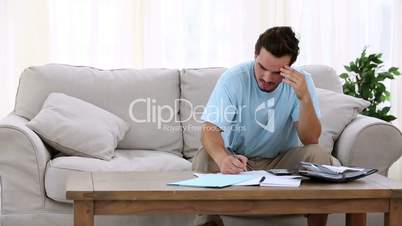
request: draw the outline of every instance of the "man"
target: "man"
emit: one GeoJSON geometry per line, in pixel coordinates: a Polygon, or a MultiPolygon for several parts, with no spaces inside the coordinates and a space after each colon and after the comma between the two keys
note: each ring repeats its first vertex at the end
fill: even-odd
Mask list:
{"type": "MultiPolygon", "coordinates": [[[[296,61],[299,51],[298,40],[290,27],[272,27],[259,36],[255,46],[255,60],[234,67],[224,72],[218,81],[212,93],[201,118],[203,120],[201,141],[203,146],[193,159],[193,170],[201,172],[220,172],[228,174],[236,174],[248,169],[263,170],[275,168],[296,169],[301,161],[306,161],[324,164],[332,164],[332,159],[330,153],[319,146],[318,141],[321,133],[320,114],[315,88],[311,76],[305,72],[296,70],[290,67],[296,61]],[[298,147],[299,139],[304,146],[298,147]]],[[[220,218],[216,216],[200,216],[195,219],[195,225],[222,225],[220,218]]],[[[310,214],[307,221],[309,226],[317,226],[326,225],[327,214],[310,214]]]]}

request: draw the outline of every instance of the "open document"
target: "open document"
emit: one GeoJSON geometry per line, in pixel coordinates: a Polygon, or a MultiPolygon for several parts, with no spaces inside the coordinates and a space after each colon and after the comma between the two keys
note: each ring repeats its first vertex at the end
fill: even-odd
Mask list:
{"type": "Polygon", "coordinates": [[[259,170],[255,171],[248,171],[240,173],[235,175],[218,173],[214,174],[210,174],[194,173],[197,178],[181,181],[170,183],[168,185],[190,186],[193,187],[203,187],[220,188],[230,186],[264,186],[287,187],[296,187],[300,186],[301,180],[301,176],[276,176],[267,172],[263,170],[259,170]]]}

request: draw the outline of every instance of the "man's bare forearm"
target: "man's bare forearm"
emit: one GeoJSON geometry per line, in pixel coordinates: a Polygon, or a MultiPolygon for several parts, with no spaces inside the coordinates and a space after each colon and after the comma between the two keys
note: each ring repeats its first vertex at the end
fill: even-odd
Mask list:
{"type": "Polygon", "coordinates": [[[299,129],[299,136],[302,143],[306,145],[309,144],[317,144],[321,133],[321,125],[319,120],[315,112],[314,107],[312,101],[310,97],[307,98],[302,100],[300,100],[300,113],[298,125],[299,129]]]}
{"type": "Polygon", "coordinates": [[[315,112],[313,104],[309,92],[307,83],[304,75],[288,66],[285,66],[280,69],[281,73],[280,74],[284,77],[282,81],[291,86],[294,90],[296,95],[300,102],[299,121],[295,123],[297,128],[298,134],[300,139],[303,144],[317,144],[321,131],[321,125],[319,121],[315,112]]]}
{"type": "Polygon", "coordinates": [[[202,128],[201,141],[204,148],[212,158],[218,165],[223,158],[229,154],[225,151],[225,149],[224,142],[221,135],[221,130],[213,124],[208,122],[205,122],[202,126],[202,128]]]}

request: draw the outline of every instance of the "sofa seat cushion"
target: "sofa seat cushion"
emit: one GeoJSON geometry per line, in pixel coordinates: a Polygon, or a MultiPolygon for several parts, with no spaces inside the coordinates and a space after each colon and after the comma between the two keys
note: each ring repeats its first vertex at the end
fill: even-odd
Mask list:
{"type": "Polygon", "coordinates": [[[48,162],[45,177],[45,187],[47,196],[52,199],[61,202],[66,202],[71,203],[71,200],[66,200],[66,196],[65,185],[67,177],[71,174],[78,171],[97,172],[128,171],[177,171],[182,171],[191,170],[191,163],[188,161],[173,154],[161,151],[137,150],[116,150],[115,157],[108,161],[92,158],[73,156],[63,156],[54,158],[48,162]]]}

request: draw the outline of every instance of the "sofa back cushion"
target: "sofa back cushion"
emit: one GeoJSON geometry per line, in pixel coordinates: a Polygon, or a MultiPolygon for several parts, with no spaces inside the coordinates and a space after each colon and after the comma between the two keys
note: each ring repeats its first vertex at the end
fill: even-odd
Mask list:
{"type": "Polygon", "coordinates": [[[197,150],[201,146],[200,139],[200,131],[202,122],[200,118],[204,108],[203,108],[207,102],[210,95],[219,77],[225,70],[225,68],[204,68],[202,69],[183,69],[180,74],[181,97],[180,102],[180,115],[183,128],[183,139],[184,143],[183,154],[185,158],[191,159],[197,150]]]}
{"type": "Polygon", "coordinates": [[[177,70],[163,69],[149,69],[139,70],[129,69],[103,70],[90,67],[55,64],[41,66],[29,67],[22,73],[16,98],[15,109],[16,114],[30,120],[37,115],[49,94],[53,92],[63,93],[89,102],[118,116],[127,122],[131,128],[124,139],[117,145],[121,149],[143,149],[165,151],[180,155],[182,151],[182,137],[180,124],[177,119],[179,110],[175,103],[179,96],[179,74],[177,70]],[[172,118],[174,120],[163,120],[172,118]]]}
{"type": "Polygon", "coordinates": [[[333,91],[339,93],[343,93],[342,84],[340,79],[335,70],[331,67],[324,65],[305,65],[301,67],[301,68],[311,74],[316,87],[319,88],[333,91]]]}
{"type": "Polygon", "coordinates": [[[51,93],[45,101],[41,111],[30,121],[26,125],[40,136],[44,141],[57,150],[66,154],[87,157],[97,158],[105,160],[109,160],[114,157],[114,152],[118,142],[122,140],[129,129],[128,125],[124,120],[109,112],[94,105],[76,98],[59,93],[51,93]]]}
{"type": "MultiPolygon", "coordinates": [[[[201,123],[200,119],[203,109],[219,77],[225,70],[225,68],[204,68],[202,69],[183,69],[180,74],[181,99],[180,104],[180,114],[183,127],[183,136],[184,144],[183,155],[190,160],[201,145],[200,136],[201,123]]],[[[323,65],[308,65],[300,67],[311,74],[316,87],[330,90],[335,92],[342,93],[342,88],[340,79],[333,68],[323,65]]]]}

